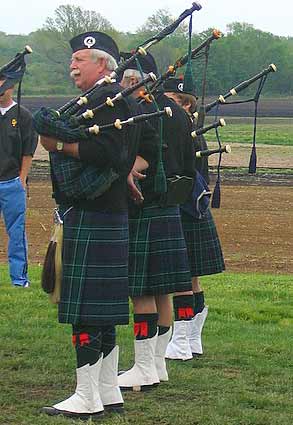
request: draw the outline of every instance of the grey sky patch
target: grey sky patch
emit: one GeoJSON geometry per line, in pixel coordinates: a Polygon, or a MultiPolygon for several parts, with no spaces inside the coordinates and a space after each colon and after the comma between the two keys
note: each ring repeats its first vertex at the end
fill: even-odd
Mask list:
{"type": "MultiPolygon", "coordinates": [[[[42,27],[47,17],[53,17],[55,9],[62,4],[70,4],[101,13],[117,30],[133,32],[144,23],[146,19],[158,10],[163,8],[167,9],[176,17],[186,8],[191,7],[193,0],[149,0],[145,3],[134,0],[123,1],[115,0],[105,2],[100,0],[93,2],[89,0],[52,0],[48,1],[32,0],[25,2],[21,0],[15,0],[11,2],[2,2],[1,7],[1,18],[0,30],[8,34],[27,34],[42,27]]],[[[251,24],[257,29],[282,36],[293,36],[292,18],[293,14],[293,0],[280,0],[276,2],[270,2],[266,0],[199,0],[203,7],[201,11],[194,13],[194,21],[193,26],[196,33],[212,27],[218,28],[225,33],[226,25],[233,22],[245,22],[251,24]]]]}

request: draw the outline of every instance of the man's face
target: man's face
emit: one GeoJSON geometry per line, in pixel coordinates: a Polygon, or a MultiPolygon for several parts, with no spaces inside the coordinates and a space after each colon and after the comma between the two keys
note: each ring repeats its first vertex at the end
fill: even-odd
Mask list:
{"type": "MultiPolygon", "coordinates": [[[[1,105],[5,105],[12,101],[13,91],[14,87],[8,88],[5,92],[0,95],[0,103],[1,105]]],[[[0,80],[0,88],[5,82],[5,80],[0,80]]]]}
{"type": "Polygon", "coordinates": [[[84,49],[73,53],[70,66],[71,76],[74,80],[76,86],[83,91],[87,90],[93,86],[104,74],[106,66],[105,59],[101,58],[94,62],[91,57],[91,51],[88,49],[84,49]]]}

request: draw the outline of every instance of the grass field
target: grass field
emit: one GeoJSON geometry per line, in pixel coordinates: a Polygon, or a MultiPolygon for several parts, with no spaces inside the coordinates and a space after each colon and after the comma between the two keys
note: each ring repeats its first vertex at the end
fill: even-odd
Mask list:
{"type": "MultiPolygon", "coordinates": [[[[289,118],[259,118],[257,126],[256,140],[258,144],[275,145],[293,146],[293,121],[289,118]]],[[[252,143],[253,133],[253,127],[254,119],[245,117],[224,117],[227,125],[219,130],[219,131],[224,143],[231,143],[235,142],[240,143],[252,143]]],[[[215,141],[215,134],[213,131],[206,133],[206,138],[208,142],[215,141]]],[[[214,118],[208,117],[207,123],[212,122],[214,118]]]]}
{"type": "MultiPolygon", "coordinates": [[[[204,331],[204,356],[200,359],[182,363],[168,362],[170,381],[161,385],[155,390],[146,394],[126,394],[125,399],[126,414],[123,418],[110,416],[101,420],[100,424],[174,425],[292,425],[293,417],[292,390],[293,362],[292,357],[293,323],[292,297],[293,293],[292,276],[249,274],[226,274],[202,279],[209,308],[209,314],[204,331]]],[[[50,418],[39,413],[40,407],[69,396],[74,387],[75,356],[70,341],[70,327],[58,325],[56,318],[56,308],[48,303],[46,296],[40,289],[40,266],[30,267],[32,286],[29,290],[10,287],[6,266],[0,266],[0,425],[57,425],[73,423],[66,419],[50,418]]],[[[119,327],[119,343],[121,351],[121,368],[129,367],[132,363],[132,327],[119,327]]]]}

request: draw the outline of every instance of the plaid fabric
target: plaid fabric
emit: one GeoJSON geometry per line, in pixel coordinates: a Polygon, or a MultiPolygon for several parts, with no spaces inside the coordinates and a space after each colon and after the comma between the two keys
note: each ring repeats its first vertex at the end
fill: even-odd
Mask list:
{"type": "Polygon", "coordinates": [[[219,273],[225,270],[225,266],[220,242],[213,217],[209,208],[203,219],[195,219],[181,210],[181,217],[184,235],[186,242],[189,260],[190,268],[192,276],[200,276],[219,273]]]}
{"type": "Polygon", "coordinates": [[[186,291],[191,289],[191,276],[189,271],[188,260],[185,241],[183,236],[179,208],[177,207],[160,208],[159,206],[150,206],[142,209],[136,218],[129,218],[129,290],[130,296],[152,295],[163,294],[186,291]]]}
{"type": "Polygon", "coordinates": [[[105,170],[102,172],[96,169],[95,167],[85,164],[78,160],[58,153],[50,153],[50,159],[56,180],[58,184],[58,188],[62,194],[71,199],[94,199],[104,193],[119,176],[118,174],[111,169],[105,170]]]}
{"type": "Polygon", "coordinates": [[[73,208],[64,216],[63,265],[63,276],[61,292],[61,299],[59,305],[59,322],[75,324],[95,324],[104,325],[127,324],[129,317],[128,294],[128,222],[126,213],[106,213],[86,211],[73,208]]]}
{"type": "Polygon", "coordinates": [[[85,130],[81,127],[75,128],[70,128],[67,121],[60,118],[58,114],[52,109],[43,107],[36,111],[33,115],[33,122],[35,130],[41,135],[45,135],[68,142],[73,142],[77,140],[88,140],[88,135],[85,130]]]}

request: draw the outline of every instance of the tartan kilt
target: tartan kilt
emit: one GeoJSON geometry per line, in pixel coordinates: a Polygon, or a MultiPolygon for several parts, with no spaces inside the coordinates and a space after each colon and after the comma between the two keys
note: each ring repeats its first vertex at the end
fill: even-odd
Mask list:
{"type": "Polygon", "coordinates": [[[210,209],[208,209],[205,215],[202,219],[196,219],[181,210],[181,217],[184,235],[186,243],[189,260],[189,264],[192,277],[201,276],[219,273],[225,270],[225,267],[222,250],[215,223],[212,215],[210,209]]]}
{"type": "Polygon", "coordinates": [[[73,208],[64,216],[63,239],[63,272],[61,292],[58,315],[60,323],[103,325],[127,324],[129,320],[128,285],[128,220],[127,213],[111,213],[81,210],[73,208]]]}
{"type": "Polygon", "coordinates": [[[155,205],[142,208],[135,218],[129,218],[129,292],[131,297],[146,295],[156,295],[187,291],[191,290],[191,277],[189,269],[187,252],[181,224],[179,208],[175,206],[163,208],[155,205]]]}

